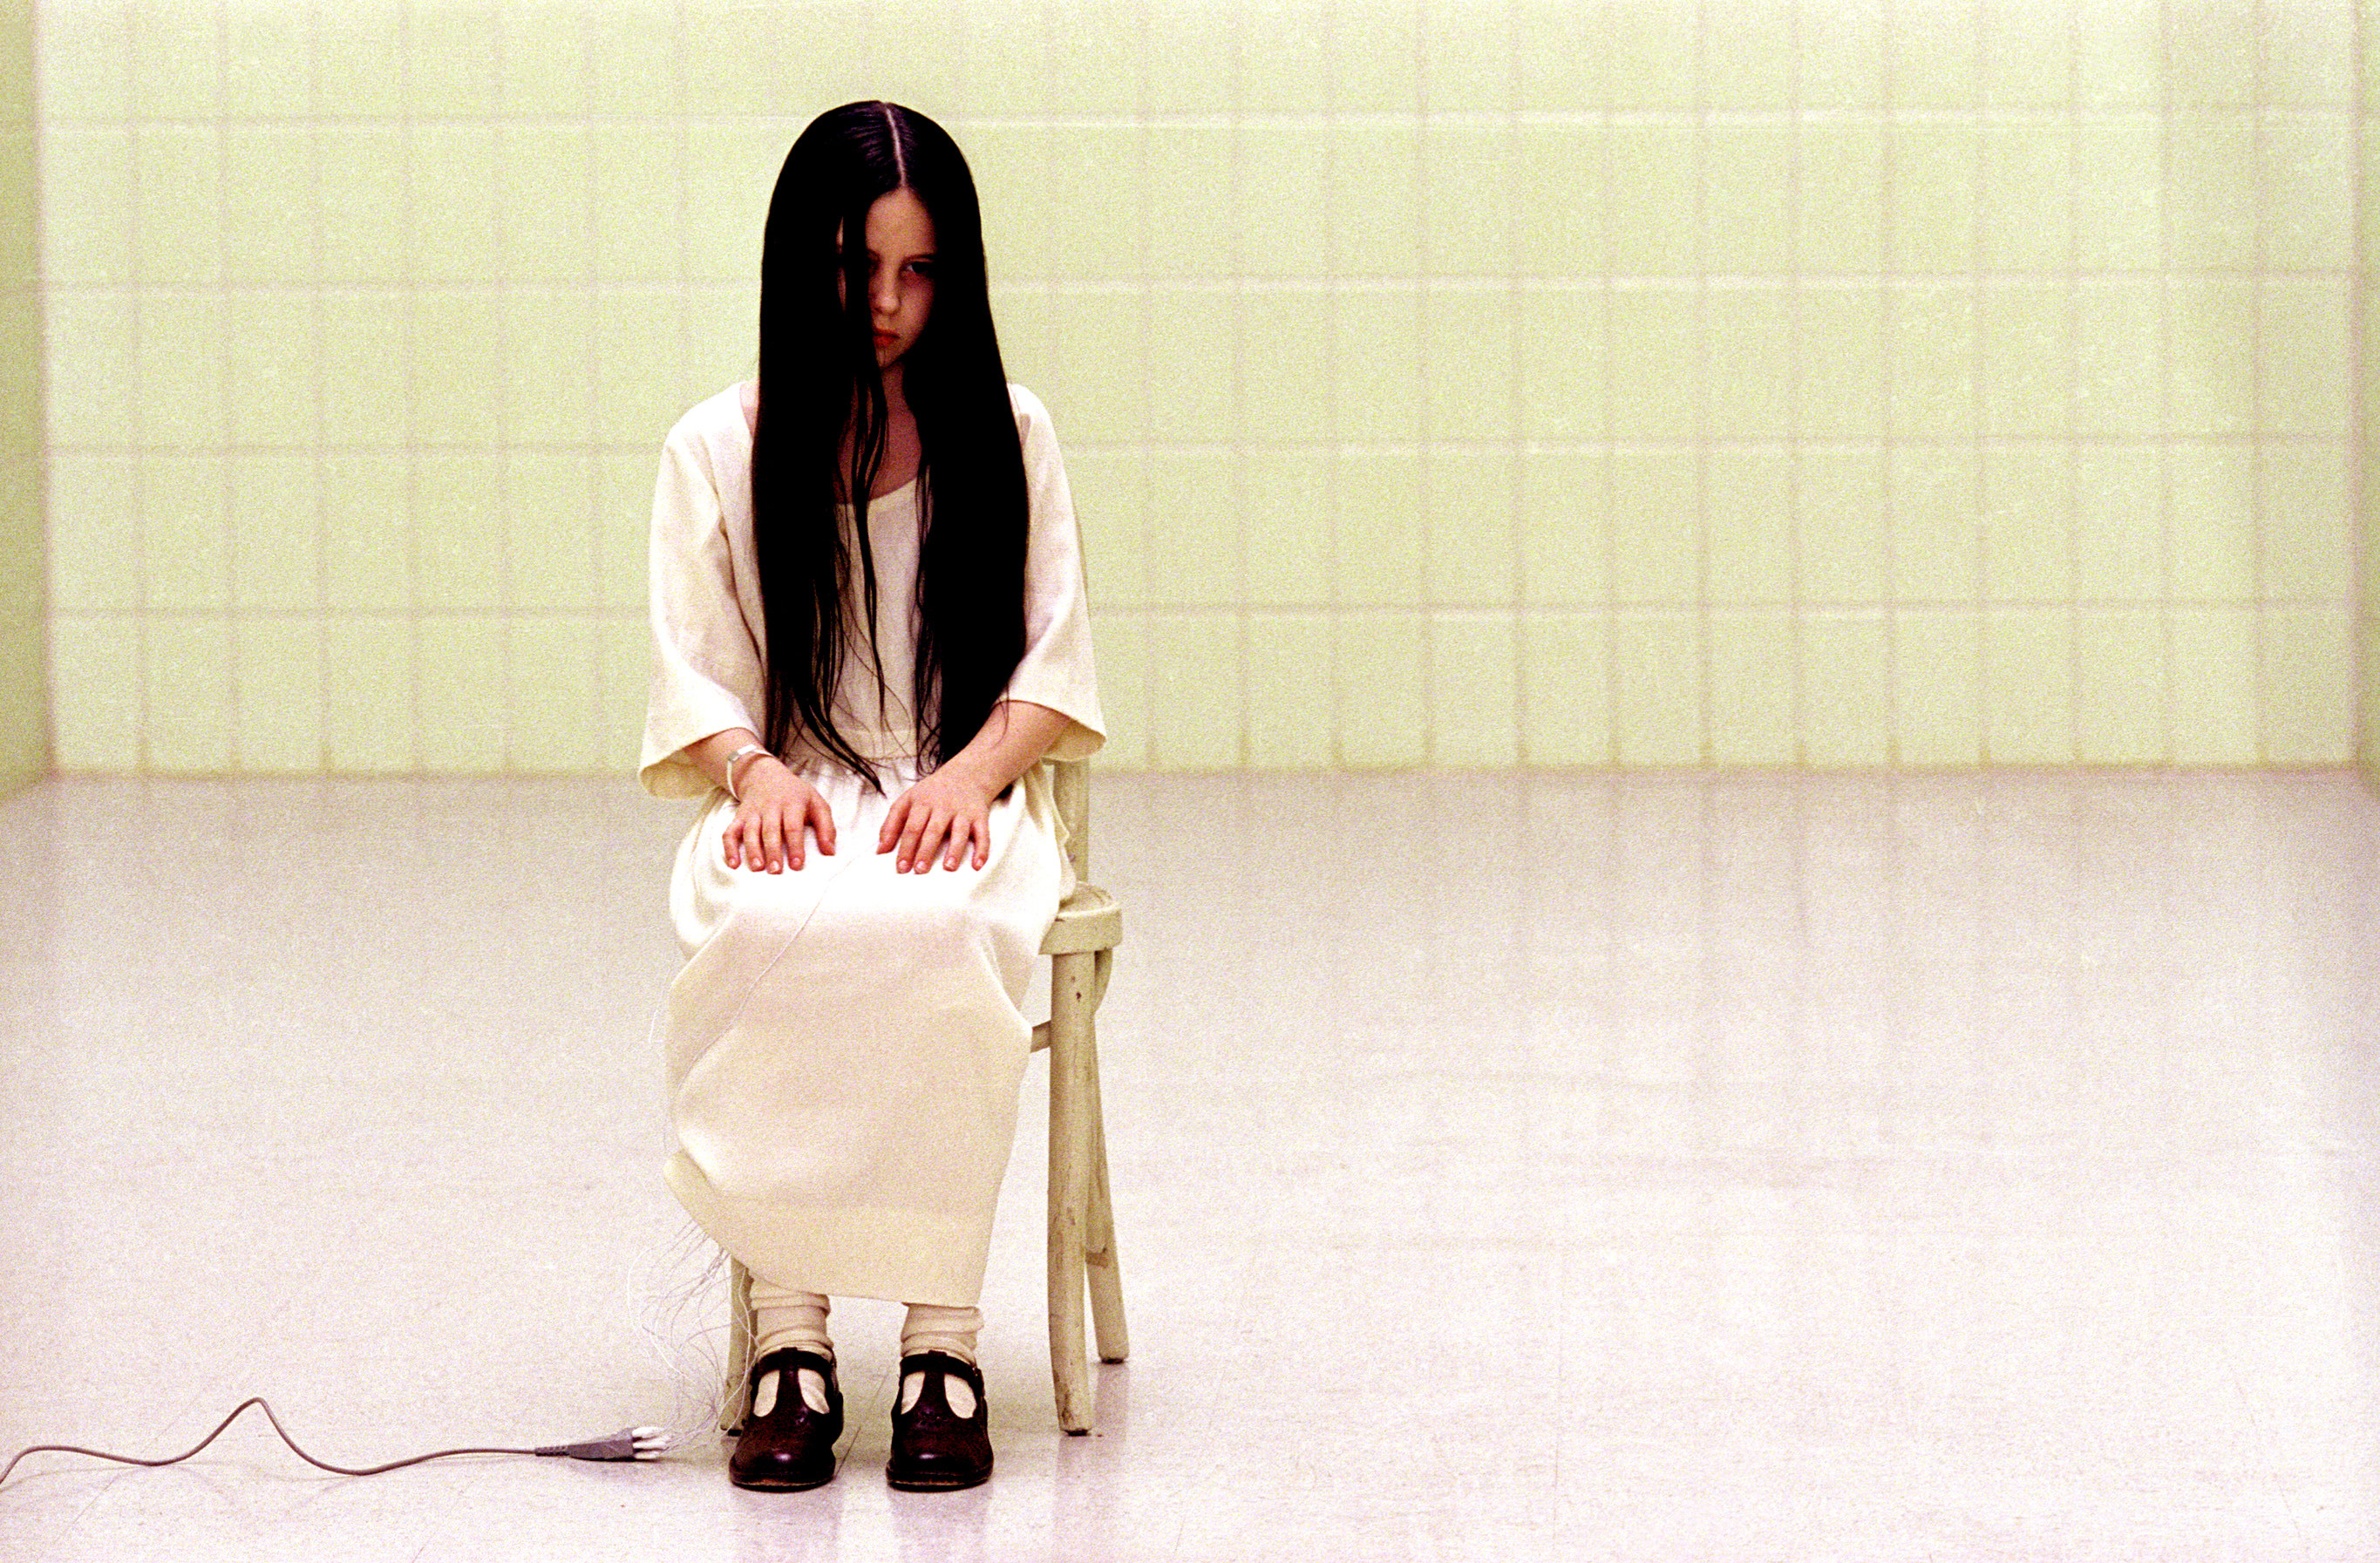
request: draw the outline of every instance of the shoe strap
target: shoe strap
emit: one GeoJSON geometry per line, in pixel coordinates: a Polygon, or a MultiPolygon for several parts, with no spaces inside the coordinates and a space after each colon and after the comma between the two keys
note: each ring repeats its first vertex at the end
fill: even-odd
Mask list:
{"type": "Polygon", "coordinates": [[[942,1377],[953,1374],[968,1383],[975,1395],[978,1417],[983,1414],[987,1400],[980,1367],[945,1352],[932,1351],[903,1357],[898,1376],[904,1383],[911,1373],[924,1375],[925,1381],[917,1402],[910,1410],[909,1416],[926,1408],[929,1398],[940,1413],[958,1423],[974,1419],[959,1419],[950,1406],[942,1377]]]}
{"type": "Polygon", "coordinates": [[[771,1352],[754,1363],[747,1378],[755,1384],[766,1372],[778,1371],[792,1375],[803,1369],[820,1372],[831,1394],[839,1394],[834,1361],[832,1357],[799,1347],[785,1347],[771,1352]]]}
{"type": "Polygon", "coordinates": [[[899,1370],[905,1379],[910,1373],[935,1374],[954,1374],[969,1383],[980,1397],[985,1384],[979,1367],[952,1354],[940,1351],[930,1351],[903,1357],[899,1370]]]}

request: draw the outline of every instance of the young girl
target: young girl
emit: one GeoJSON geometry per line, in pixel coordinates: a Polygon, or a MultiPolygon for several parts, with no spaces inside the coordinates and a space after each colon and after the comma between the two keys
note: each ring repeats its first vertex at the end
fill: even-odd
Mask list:
{"type": "Polygon", "coordinates": [[[639,778],[657,795],[707,797],[676,857],[669,903],[687,961],[671,989],[665,1059],[675,1145],[664,1176],[698,1224],[750,1271],[759,1334],[748,1412],[729,1472],[741,1486],[802,1489],[830,1480],[844,1414],[826,1325],[831,1293],[907,1302],[888,1479],[904,1489],[972,1487],[991,1471],[976,1307],[1031,1032],[1022,1007],[1038,951],[1070,879],[1042,757],[1084,757],[1102,744],[1075,521],[1048,413],[1027,391],[1006,384],[990,311],[977,192],[958,147],[923,114],[887,103],[854,103],[821,115],[793,145],[775,187],[764,235],[758,382],[723,392],[690,410],[666,439],[653,513],[651,610],[658,655],[639,778]]]}

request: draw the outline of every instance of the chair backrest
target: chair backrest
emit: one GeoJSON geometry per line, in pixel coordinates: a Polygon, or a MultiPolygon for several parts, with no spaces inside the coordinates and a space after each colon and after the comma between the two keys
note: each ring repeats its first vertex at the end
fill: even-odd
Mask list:
{"type": "Polygon", "coordinates": [[[1077,882],[1087,882],[1089,870],[1088,766],[1087,760],[1050,760],[1053,796],[1059,818],[1067,833],[1067,851],[1077,882]]]}

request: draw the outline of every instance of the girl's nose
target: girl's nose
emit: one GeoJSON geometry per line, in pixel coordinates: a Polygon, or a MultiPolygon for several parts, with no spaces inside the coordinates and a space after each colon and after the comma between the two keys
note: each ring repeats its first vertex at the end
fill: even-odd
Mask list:
{"type": "Polygon", "coordinates": [[[873,279],[871,289],[871,303],[874,310],[878,315],[890,316],[899,313],[900,298],[897,272],[890,272],[873,279]]]}

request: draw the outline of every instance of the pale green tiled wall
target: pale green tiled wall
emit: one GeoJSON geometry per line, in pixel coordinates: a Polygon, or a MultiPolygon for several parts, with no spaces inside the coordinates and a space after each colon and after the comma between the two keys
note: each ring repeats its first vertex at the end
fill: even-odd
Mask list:
{"type": "Polygon", "coordinates": [[[2354,255],[2353,0],[2029,0],[2023,6],[1742,0],[1056,3],[125,4],[55,3],[43,10],[55,666],[62,762],[77,769],[606,769],[626,764],[641,711],[641,531],[657,442],[678,410],[747,370],[759,225],[782,149],[816,109],[863,92],[907,100],[951,123],[978,165],[1012,371],[1052,404],[1082,498],[1117,760],[1162,766],[1572,763],[2341,762],[2354,745],[2350,308],[2354,255]]]}
{"type": "Polygon", "coordinates": [[[49,769],[49,741],[43,623],[45,562],[41,503],[41,336],[36,271],[32,12],[21,0],[0,2],[0,794],[49,769]]]}

